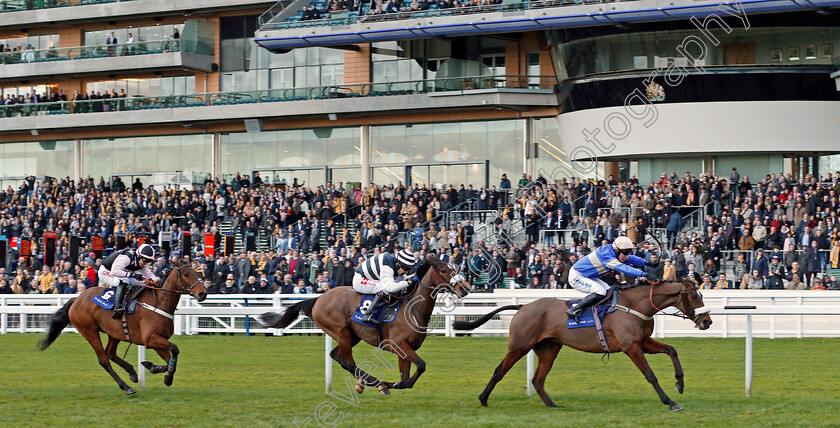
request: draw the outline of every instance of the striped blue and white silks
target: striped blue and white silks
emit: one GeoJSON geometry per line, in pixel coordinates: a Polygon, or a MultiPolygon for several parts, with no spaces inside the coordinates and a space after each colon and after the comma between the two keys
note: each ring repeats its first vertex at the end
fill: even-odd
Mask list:
{"type": "Polygon", "coordinates": [[[397,269],[395,256],[390,253],[385,253],[370,258],[361,264],[356,268],[353,280],[353,286],[356,291],[363,294],[374,294],[380,291],[385,291],[390,294],[401,291],[410,285],[407,281],[397,281],[393,278],[397,269]]]}
{"type": "Polygon", "coordinates": [[[612,245],[603,245],[575,263],[569,272],[569,283],[574,289],[586,293],[594,293],[605,295],[610,286],[600,280],[601,276],[612,270],[636,277],[645,276],[645,272],[639,269],[644,267],[645,260],[633,255],[629,256],[627,262],[622,263],[617,259],[612,245]]]}

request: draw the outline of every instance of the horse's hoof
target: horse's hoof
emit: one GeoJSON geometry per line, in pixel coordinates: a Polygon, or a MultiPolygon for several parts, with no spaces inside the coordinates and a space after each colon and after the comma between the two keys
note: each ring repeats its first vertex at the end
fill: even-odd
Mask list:
{"type": "Polygon", "coordinates": [[[170,377],[166,377],[165,376],[164,381],[165,386],[171,386],[173,382],[173,379],[170,377]]]}
{"type": "Polygon", "coordinates": [[[678,381],[675,385],[675,388],[678,393],[683,394],[684,389],[684,385],[679,382],[678,381]]]}
{"type": "Polygon", "coordinates": [[[130,374],[129,377],[130,381],[134,383],[138,383],[138,376],[135,374],[130,374]]]}
{"type": "Polygon", "coordinates": [[[154,366],[154,364],[150,361],[144,361],[140,364],[148,370],[151,371],[151,370],[154,366]]]}
{"type": "Polygon", "coordinates": [[[478,398],[482,407],[487,407],[487,399],[483,397],[480,395],[478,398]]]}
{"type": "Polygon", "coordinates": [[[390,395],[390,393],[389,388],[384,385],[380,385],[378,388],[379,392],[384,395],[390,395]]]}
{"type": "Polygon", "coordinates": [[[137,391],[134,389],[130,387],[129,388],[125,390],[126,395],[131,395],[136,394],[137,391]]]}
{"type": "Polygon", "coordinates": [[[359,394],[363,393],[364,389],[364,385],[360,384],[362,383],[358,383],[355,385],[355,389],[359,394]]]}
{"type": "Polygon", "coordinates": [[[680,411],[683,409],[680,405],[676,403],[672,403],[670,406],[670,410],[675,411],[680,411]]]}

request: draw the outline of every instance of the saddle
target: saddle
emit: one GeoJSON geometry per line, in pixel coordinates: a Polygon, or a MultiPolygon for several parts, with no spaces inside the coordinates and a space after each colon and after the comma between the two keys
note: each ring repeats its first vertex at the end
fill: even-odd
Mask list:
{"type": "MultiPolygon", "coordinates": [[[[94,295],[91,300],[100,307],[108,311],[113,311],[116,302],[115,289],[101,287],[104,291],[100,294],[94,295]]],[[[144,287],[131,287],[130,285],[125,297],[125,315],[131,314],[135,311],[137,304],[137,300],[146,288],[144,287]]]]}
{"type": "MultiPolygon", "coordinates": [[[[373,314],[372,318],[377,320],[381,323],[385,322],[387,323],[392,322],[396,319],[397,313],[402,302],[404,296],[399,296],[391,295],[373,308],[373,314]]],[[[367,323],[361,321],[363,308],[367,308],[372,302],[376,295],[362,295],[359,305],[353,314],[352,321],[370,327],[376,327],[375,325],[367,323]]]]}

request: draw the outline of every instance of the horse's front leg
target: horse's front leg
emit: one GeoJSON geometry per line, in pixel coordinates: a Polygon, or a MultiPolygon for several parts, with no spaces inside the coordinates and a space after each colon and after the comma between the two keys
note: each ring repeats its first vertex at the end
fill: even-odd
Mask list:
{"type": "Polygon", "coordinates": [[[662,403],[668,405],[672,411],[677,411],[682,410],[682,407],[667,396],[662,389],[657,379],[645,357],[641,344],[635,340],[632,344],[624,348],[624,352],[628,355],[644,375],[647,381],[653,386],[659,397],[662,403]]]}
{"type": "Polygon", "coordinates": [[[155,349],[161,357],[167,362],[166,369],[166,374],[164,378],[164,383],[167,387],[172,385],[174,375],[177,369],[177,362],[179,353],[179,349],[175,344],[170,342],[166,339],[156,334],[152,334],[146,341],[145,346],[150,349],[155,349]]]}
{"type": "Polygon", "coordinates": [[[403,342],[398,347],[398,349],[391,351],[396,353],[400,356],[399,365],[401,376],[401,381],[396,383],[393,388],[396,389],[411,389],[418,379],[425,371],[425,363],[415,352],[407,342],[403,342]],[[409,377],[410,371],[410,367],[412,363],[416,366],[416,369],[414,375],[409,377]]]}
{"type": "Polygon", "coordinates": [[[665,353],[670,357],[673,363],[675,371],[675,376],[677,381],[675,385],[676,390],[681,394],[684,392],[684,373],[680,363],[676,349],[672,346],[659,342],[651,338],[647,338],[642,344],[643,351],[650,354],[665,353]]]}

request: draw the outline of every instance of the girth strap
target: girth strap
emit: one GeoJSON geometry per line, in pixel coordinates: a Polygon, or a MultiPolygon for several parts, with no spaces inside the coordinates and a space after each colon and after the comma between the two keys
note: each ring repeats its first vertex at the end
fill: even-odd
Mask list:
{"type": "Polygon", "coordinates": [[[596,305],[593,309],[593,314],[597,337],[601,346],[605,353],[612,353],[609,347],[604,333],[603,328],[599,315],[599,311],[596,305]]]}
{"type": "Polygon", "coordinates": [[[131,342],[129,334],[129,332],[126,320],[125,309],[122,314],[122,325],[125,337],[127,342],[131,342]]]}
{"type": "Polygon", "coordinates": [[[174,320],[174,315],[166,312],[160,309],[147,304],[141,302],[140,305],[146,309],[163,316],[168,318],[172,320],[174,320]]]}

